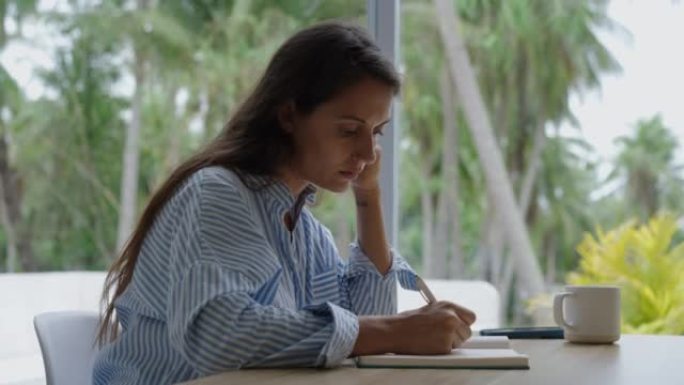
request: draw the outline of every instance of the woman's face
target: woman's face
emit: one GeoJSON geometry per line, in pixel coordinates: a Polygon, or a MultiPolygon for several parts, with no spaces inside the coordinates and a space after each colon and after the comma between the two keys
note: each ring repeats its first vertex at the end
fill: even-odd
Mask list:
{"type": "Polygon", "coordinates": [[[293,158],[283,172],[286,182],[296,195],[309,183],[334,192],[344,192],[368,164],[372,164],[376,159],[375,146],[386,125],[389,121],[393,90],[390,86],[373,79],[367,78],[345,89],[330,100],[320,105],[308,115],[302,115],[293,110],[291,105],[282,108],[279,116],[282,127],[292,135],[295,149],[293,158]]]}

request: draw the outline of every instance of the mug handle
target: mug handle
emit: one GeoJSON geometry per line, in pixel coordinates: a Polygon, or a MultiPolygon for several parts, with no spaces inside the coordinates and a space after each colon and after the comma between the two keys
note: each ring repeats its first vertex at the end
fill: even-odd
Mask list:
{"type": "Polygon", "coordinates": [[[554,297],[553,312],[554,319],[557,324],[563,327],[572,329],[574,327],[566,321],[564,317],[563,310],[563,302],[566,297],[574,295],[570,292],[557,293],[554,297]]]}

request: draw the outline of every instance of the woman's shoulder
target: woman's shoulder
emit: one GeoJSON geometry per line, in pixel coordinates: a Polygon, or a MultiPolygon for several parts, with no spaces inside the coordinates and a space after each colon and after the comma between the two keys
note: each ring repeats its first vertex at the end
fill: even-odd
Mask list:
{"type": "Polygon", "coordinates": [[[242,194],[246,192],[247,188],[235,171],[219,166],[210,166],[198,170],[191,174],[181,188],[181,190],[190,190],[201,195],[213,195],[217,193],[223,194],[230,193],[242,194]]]}
{"type": "Polygon", "coordinates": [[[244,204],[249,198],[249,191],[239,177],[235,172],[226,168],[218,166],[213,166],[200,169],[191,174],[179,187],[176,191],[170,203],[171,208],[179,209],[183,207],[187,208],[195,206],[195,210],[202,210],[202,208],[217,208],[240,204],[244,204]]]}
{"type": "Polygon", "coordinates": [[[194,184],[202,187],[214,185],[221,186],[234,190],[241,190],[245,186],[235,171],[221,166],[211,166],[209,167],[205,167],[195,172],[190,178],[190,184],[194,184]]]}

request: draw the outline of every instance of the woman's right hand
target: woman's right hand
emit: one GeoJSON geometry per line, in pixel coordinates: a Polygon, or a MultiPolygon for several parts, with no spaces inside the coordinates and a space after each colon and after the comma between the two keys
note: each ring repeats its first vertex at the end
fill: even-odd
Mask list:
{"type": "Polygon", "coordinates": [[[408,311],[397,314],[396,319],[392,326],[394,342],[393,352],[401,354],[447,354],[454,348],[459,346],[470,337],[472,333],[470,327],[474,323],[476,316],[472,311],[456,304],[444,300],[413,310],[408,311]]]}
{"type": "Polygon", "coordinates": [[[444,301],[440,301],[420,308],[390,316],[365,316],[359,317],[359,333],[351,354],[352,356],[389,353],[426,355],[433,354],[447,354],[454,348],[459,346],[472,335],[470,327],[474,322],[476,317],[472,311],[456,304],[444,301]]]}

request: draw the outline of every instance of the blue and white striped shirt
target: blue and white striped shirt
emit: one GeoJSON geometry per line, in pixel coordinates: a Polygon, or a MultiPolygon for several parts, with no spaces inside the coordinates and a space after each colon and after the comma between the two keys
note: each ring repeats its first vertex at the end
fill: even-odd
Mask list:
{"type": "Polygon", "coordinates": [[[392,251],[392,267],[384,277],[357,245],[351,245],[352,252],[348,263],[341,261],[330,232],[314,218],[305,207],[290,233],[283,224],[284,213],[292,208],[295,200],[284,183],[267,178],[248,175],[240,179],[234,172],[218,167],[208,167],[193,174],[167,203],[155,221],[142,246],[131,283],[115,305],[122,329],[118,338],[100,351],[94,367],[94,384],[167,384],[196,378],[223,371],[247,367],[304,366],[336,366],[350,354],[358,334],[358,315],[379,315],[396,313],[396,281],[406,288],[415,289],[415,273],[397,253],[392,251]],[[274,183],[258,189],[249,188],[243,183],[262,185],[270,181],[274,183]]]}

